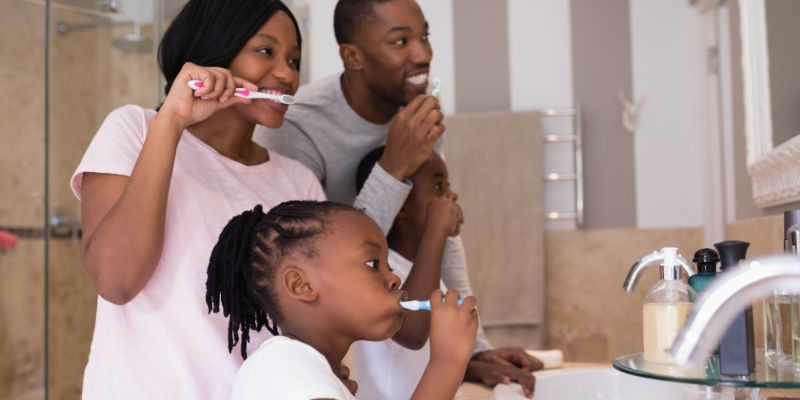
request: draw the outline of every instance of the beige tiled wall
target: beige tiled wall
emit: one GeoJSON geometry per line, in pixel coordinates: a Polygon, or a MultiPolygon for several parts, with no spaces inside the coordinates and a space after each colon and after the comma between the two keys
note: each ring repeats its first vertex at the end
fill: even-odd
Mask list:
{"type": "Polygon", "coordinates": [[[566,361],[610,362],[614,357],[643,350],[642,328],[642,305],[645,294],[658,279],[658,268],[652,268],[644,273],[633,293],[627,293],[621,288],[632,264],[643,255],[666,246],[677,246],[684,256],[690,257],[703,243],[703,230],[699,228],[682,228],[678,229],[609,229],[558,231],[549,231],[546,236],[546,295],[547,347],[562,349],[566,361]]]}
{"type": "MultiPolygon", "coordinates": [[[[44,11],[42,7],[18,0],[0,1],[0,81],[3,87],[3,94],[0,98],[0,175],[0,226],[42,226],[44,219],[44,85],[42,79],[44,68],[44,11]]],[[[0,399],[35,399],[43,397],[44,370],[44,249],[42,240],[20,242],[14,251],[0,251],[0,399]]]]}

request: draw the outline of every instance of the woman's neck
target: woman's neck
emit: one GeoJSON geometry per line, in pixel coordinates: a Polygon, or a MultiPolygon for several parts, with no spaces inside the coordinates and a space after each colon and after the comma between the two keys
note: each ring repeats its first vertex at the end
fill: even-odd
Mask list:
{"type": "Polygon", "coordinates": [[[353,110],[360,116],[371,123],[378,124],[385,124],[389,123],[399,110],[397,106],[387,103],[373,93],[362,79],[353,72],[345,71],[340,78],[340,82],[345,99],[353,110]]]}
{"type": "Polygon", "coordinates": [[[268,156],[266,150],[252,141],[253,132],[255,128],[255,124],[243,118],[237,111],[230,107],[217,112],[205,120],[188,127],[189,131],[196,137],[213,148],[222,155],[245,165],[255,165],[268,161],[268,156]]]}

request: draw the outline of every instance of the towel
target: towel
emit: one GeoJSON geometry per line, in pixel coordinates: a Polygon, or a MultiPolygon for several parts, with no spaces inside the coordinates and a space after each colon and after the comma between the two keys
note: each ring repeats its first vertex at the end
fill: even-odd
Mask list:
{"type": "Polygon", "coordinates": [[[461,229],[473,291],[478,299],[481,319],[489,337],[496,346],[515,345],[531,348],[541,346],[544,338],[544,247],[542,138],[539,113],[494,112],[449,116],[446,122],[447,130],[443,147],[453,189],[458,193],[466,222],[461,229]]]}

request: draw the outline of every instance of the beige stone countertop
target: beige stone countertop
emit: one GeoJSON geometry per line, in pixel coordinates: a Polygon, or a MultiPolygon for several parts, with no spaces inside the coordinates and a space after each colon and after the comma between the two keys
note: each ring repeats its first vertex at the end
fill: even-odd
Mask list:
{"type": "MultiPolygon", "coordinates": [[[[492,400],[492,388],[486,385],[473,383],[465,382],[460,387],[453,400],[492,400]]],[[[597,367],[611,367],[611,364],[599,363],[571,362],[566,362],[561,369],[597,367]]]]}

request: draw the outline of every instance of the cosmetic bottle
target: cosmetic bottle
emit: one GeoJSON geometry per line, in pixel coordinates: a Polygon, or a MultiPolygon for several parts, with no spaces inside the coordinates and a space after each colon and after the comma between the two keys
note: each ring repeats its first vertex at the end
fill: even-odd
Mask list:
{"type": "MultiPolygon", "coordinates": [[[[755,371],[755,355],[753,337],[753,329],[752,306],[748,308],[736,317],[723,336],[719,347],[720,374],[728,376],[746,376],[755,371]]],[[[725,274],[726,270],[737,265],[739,261],[745,258],[749,243],[741,241],[730,240],[717,243],[714,245],[718,252],[721,260],[721,274],[725,274]]]]}
{"type": "Polygon", "coordinates": [[[696,250],[692,261],[696,264],[698,273],[688,278],[688,283],[698,295],[709,285],[716,275],[716,266],[719,261],[719,256],[715,250],[707,248],[696,250]]]}
{"type": "Polygon", "coordinates": [[[671,247],[662,248],[663,260],[661,267],[661,279],[648,292],[644,301],[643,311],[644,359],[649,362],[666,363],[672,363],[672,358],[668,351],[672,343],[683,325],[692,305],[695,295],[691,287],[681,280],[678,259],[677,248],[671,247]]]}

